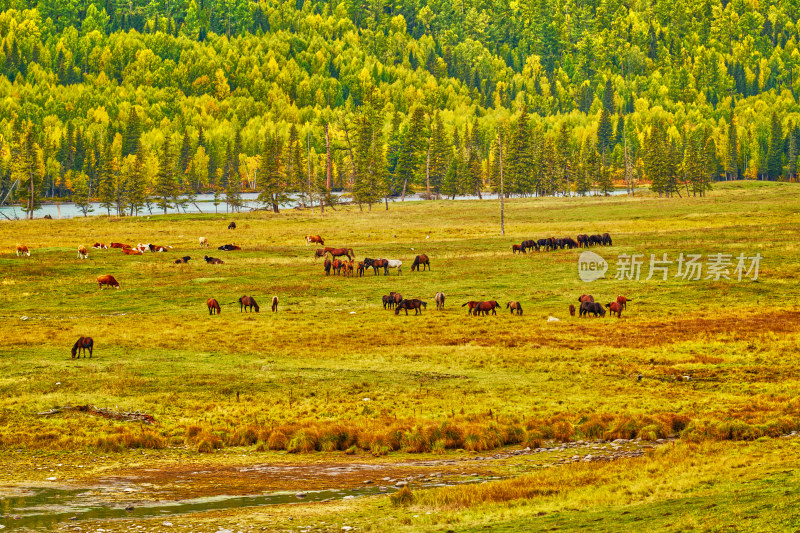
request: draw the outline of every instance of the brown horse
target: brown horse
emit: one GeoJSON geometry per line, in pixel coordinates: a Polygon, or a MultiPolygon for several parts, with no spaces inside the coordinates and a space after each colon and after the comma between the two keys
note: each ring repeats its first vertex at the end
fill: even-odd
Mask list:
{"type": "Polygon", "coordinates": [[[619,295],[616,300],[616,302],[620,304],[622,309],[626,309],[627,307],[627,303],[628,301],[632,301],[633,300],[625,297],[626,296],[619,295]]]}
{"type": "Polygon", "coordinates": [[[219,304],[217,300],[213,298],[209,298],[207,301],[207,305],[209,312],[210,315],[219,314],[221,313],[221,309],[219,304]]]}
{"type": "Polygon", "coordinates": [[[16,247],[16,255],[18,256],[23,255],[30,256],[30,252],[27,246],[22,244],[17,244],[16,247]]]}
{"type": "Polygon", "coordinates": [[[325,250],[321,248],[315,251],[314,259],[321,258],[325,256],[325,250]]]}
{"type": "Polygon", "coordinates": [[[574,305],[572,304],[570,304],[569,309],[570,316],[575,316],[575,310],[576,310],[574,305]]]}
{"type": "Polygon", "coordinates": [[[356,272],[358,277],[363,277],[365,270],[365,266],[363,262],[358,262],[357,264],[357,268],[356,272]]]}
{"type": "Polygon", "coordinates": [[[337,257],[346,256],[350,260],[354,259],[355,255],[352,248],[339,248],[325,247],[324,250],[325,253],[330,253],[333,258],[337,257]]]}
{"type": "Polygon", "coordinates": [[[473,312],[473,316],[477,316],[481,314],[488,315],[491,310],[492,315],[496,315],[496,309],[500,307],[499,303],[495,301],[484,301],[486,302],[481,302],[474,308],[473,312]]]}
{"type": "Polygon", "coordinates": [[[230,222],[230,223],[227,228],[227,229],[232,230],[237,228],[235,227],[237,227],[235,222],[230,222]]]}
{"type": "Polygon", "coordinates": [[[345,265],[345,262],[341,260],[337,259],[333,259],[331,266],[333,271],[335,275],[340,275],[342,267],[345,265]]]}
{"type": "Polygon", "coordinates": [[[257,314],[259,311],[259,307],[254,298],[249,296],[243,296],[238,299],[240,306],[240,313],[244,310],[248,310],[252,311],[254,309],[257,314]]]}
{"type": "Polygon", "coordinates": [[[585,294],[580,297],[579,297],[578,301],[581,303],[588,302],[594,302],[594,299],[592,295],[589,295],[585,294]]]}
{"type": "Polygon", "coordinates": [[[272,300],[272,304],[271,309],[272,307],[272,312],[277,312],[278,308],[278,297],[276,296],[274,296],[272,300]]]}
{"type": "Polygon", "coordinates": [[[324,264],[324,268],[326,276],[329,276],[332,267],[332,263],[329,259],[325,259],[324,264]]]}
{"type": "Polygon", "coordinates": [[[373,259],[365,258],[364,263],[366,267],[372,267],[375,275],[377,275],[378,269],[382,268],[384,271],[384,275],[388,275],[389,260],[385,259],[373,259]]]}
{"type": "Polygon", "coordinates": [[[393,296],[389,295],[383,295],[382,298],[383,308],[386,309],[391,309],[393,308],[395,304],[393,296]]]}
{"type": "Polygon", "coordinates": [[[473,309],[474,309],[482,302],[474,301],[470,301],[461,305],[463,306],[461,307],[468,306],[468,315],[470,315],[473,313],[473,309]]]}
{"type": "Polygon", "coordinates": [[[104,285],[109,287],[113,287],[119,290],[119,284],[115,278],[111,275],[102,275],[97,278],[97,281],[101,290],[104,285]]]}
{"type": "Polygon", "coordinates": [[[399,304],[403,299],[402,295],[393,291],[388,294],[392,297],[395,305],[399,304]]]}
{"type": "Polygon", "coordinates": [[[423,271],[427,265],[427,270],[430,270],[430,264],[428,256],[424,254],[416,256],[412,264],[411,271],[419,270],[421,267],[423,271]]]}
{"type": "Polygon", "coordinates": [[[345,275],[348,277],[352,277],[352,276],[354,272],[354,261],[351,260],[343,265],[343,267],[345,271],[345,275]]]}
{"type": "Polygon", "coordinates": [[[434,299],[437,307],[437,310],[441,310],[444,308],[445,300],[445,294],[441,292],[437,292],[435,295],[434,299]]]}
{"type": "Polygon", "coordinates": [[[517,316],[518,315],[522,315],[523,314],[523,310],[521,304],[517,301],[512,301],[507,304],[507,309],[511,308],[510,309],[512,315],[516,311],[517,316]]]}
{"type": "Polygon", "coordinates": [[[415,310],[415,315],[422,314],[422,308],[426,308],[427,303],[422,301],[418,299],[413,299],[409,300],[403,300],[399,302],[395,308],[395,315],[399,315],[400,310],[405,310],[406,315],[408,315],[408,310],[411,309],[415,310]]]}
{"type": "Polygon", "coordinates": [[[324,246],[324,240],[321,236],[317,235],[316,236],[312,235],[306,235],[305,237],[305,241],[307,246],[313,243],[315,244],[319,244],[324,246]]]}
{"type": "Polygon", "coordinates": [[[521,253],[525,253],[525,247],[521,245],[515,244],[513,245],[512,246],[512,254],[521,253]]]}
{"type": "Polygon", "coordinates": [[[80,358],[79,350],[82,350],[84,359],[87,348],[90,354],[90,358],[92,357],[93,349],[93,339],[90,337],[85,337],[81,336],[72,347],[71,354],[73,359],[77,357],[80,358]]]}
{"type": "Polygon", "coordinates": [[[605,307],[609,308],[611,315],[612,315],[616,314],[618,318],[621,318],[622,306],[619,302],[615,301],[605,305],[605,307]]]}

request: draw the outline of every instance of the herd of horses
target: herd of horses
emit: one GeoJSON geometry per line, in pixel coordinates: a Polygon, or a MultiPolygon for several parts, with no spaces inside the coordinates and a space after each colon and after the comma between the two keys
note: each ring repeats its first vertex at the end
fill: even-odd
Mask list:
{"type": "MultiPolygon", "coordinates": [[[[582,294],[578,301],[580,306],[578,310],[580,317],[588,317],[590,314],[596,317],[604,317],[606,312],[605,308],[608,308],[612,316],[615,315],[620,318],[623,309],[627,309],[627,302],[633,300],[622,295],[617,296],[616,300],[610,302],[604,306],[602,304],[595,302],[593,295],[582,294]]],[[[575,316],[576,309],[574,304],[570,304],[569,309],[570,316],[575,316]]]]}
{"type": "MultiPolygon", "coordinates": [[[[403,261],[383,258],[366,258],[356,263],[353,248],[341,248],[325,247],[315,250],[315,258],[324,258],[325,275],[362,276],[371,267],[375,276],[381,269],[386,276],[390,268],[396,269],[400,275],[403,261]]],[[[609,233],[598,235],[579,234],[576,239],[568,238],[550,238],[535,240],[527,240],[511,247],[514,253],[520,252],[579,248],[594,246],[612,246],[612,240],[609,233]]],[[[619,295],[616,300],[604,305],[596,303],[593,296],[584,294],[578,299],[579,305],[578,311],[579,317],[604,317],[607,309],[619,318],[631,299],[619,295]]],[[[395,315],[413,310],[415,315],[421,315],[423,310],[427,308],[427,302],[416,298],[406,299],[398,292],[391,292],[381,298],[384,309],[393,309],[395,315]]],[[[95,242],[92,249],[120,249],[127,255],[140,255],[148,251],[153,253],[171,250],[172,246],[139,243],[135,246],[113,241],[110,246],[103,243],[95,242]]],[[[461,305],[467,308],[467,314],[474,316],[496,315],[501,306],[496,300],[483,301],[469,301],[461,305]]],[[[81,336],[72,348],[72,357],[86,356],[86,350],[92,358],[94,343],[93,338],[81,336]]],[[[237,300],[240,306],[240,312],[260,312],[260,307],[253,296],[244,295],[237,300]]],[[[420,254],[415,257],[411,267],[412,272],[430,270],[430,259],[426,254],[420,254]]],[[[120,288],[119,282],[110,273],[96,277],[99,288],[120,288]]],[[[222,312],[220,303],[215,298],[208,298],[206,304],[210,315],[218,315],[222,312]]],[[[513,314],[522,315],[523,309],[520,301],[509,301],[505,307],[513,314]]],[[[306,245],[315,244],[325,245],[324,239],[318,235],[305,235],[306,245]]],[[[434,297],[437,310],[444,310],[445,298],[444,292],[437,292],[434,297]]],[[[19,243],[16,247],[17,256],[23,255],[30,256],[30,249],[25,245],[19,243]]],[[[242,248],[233,244],[225,244],[217,248],[223,251],[238,251],[242,248]]],[[[88,259],[88,250],[81,244],[78,248],[78,259],[88,259]]],[[[224,264],[223,260],[205,255],[204,259],[207,264],[224,264]]],[[[273,296],[271,308],[274,313],[278,311],[278,296],[273,296]]],[[[209,248],[208,238],[199,237],[200,248],[209,248]]],[[[173,260],[175,264],[188,263],[190,255],[173,260]]],[[[569,308],[570,316],[575,316],[576,308],[572,303],[569,308]]],[[[227,229],[236,229],[236,222],[231,222],[227,229]]]]}
{"type": "Polygon", "coordinates": [[[587,248],[594,245],[607,246],[612,246],[612,240],[610,234],[606,233],[601,235],[597,234],[593,235],[581,234],[574,239],[570,237],[560,238],[551,237],[542,239],[535,240],[531,239],[522,241],[522,244],[512,244],[512,253],[525,253],[530,250],[543,251],[551,251],[560,249],[587,248]]]}

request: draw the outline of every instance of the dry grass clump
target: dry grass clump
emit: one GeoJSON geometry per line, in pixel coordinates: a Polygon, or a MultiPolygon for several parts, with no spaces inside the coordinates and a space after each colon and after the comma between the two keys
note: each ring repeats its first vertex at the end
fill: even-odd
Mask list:
{"type": "Polygon", "coordinates": [[[115,434],[96,438],[95,446],[98,450],[106,452],[118,452],[127,449],[135,449],[139,448],[150,449],[161,449],[166,447],[166,440],[162,435],[150,430],[143,429],[136,433],[127,428],[122,427],[118,427],[115,434]]]}

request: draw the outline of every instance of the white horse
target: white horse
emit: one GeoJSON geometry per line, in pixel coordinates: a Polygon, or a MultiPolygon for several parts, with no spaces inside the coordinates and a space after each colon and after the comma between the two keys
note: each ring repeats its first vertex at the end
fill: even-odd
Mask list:
{"type": "Polygon", "coordinates": [[[398,272],[398,276],[399,274],[400,276],[401,272],[402,261],[398,260],[395,260],[387,259],[388,263],[388,268],[396,268],[398,272]]]}

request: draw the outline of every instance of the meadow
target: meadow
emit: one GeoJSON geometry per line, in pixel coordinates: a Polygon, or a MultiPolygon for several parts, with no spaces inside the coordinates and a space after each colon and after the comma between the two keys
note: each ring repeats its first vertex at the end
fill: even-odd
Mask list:
{"type": "MultiPolygon", "coordinates": [[[[30,467],[49,460],[72,465],[94,455],[93,467],[70,475],[85,482],[130,467],[133,452],[153,464],[291,461],[297,463],[376,461],[386,464],[422,458],[462,457],[497,450],[597,439],[676,439],[641,458],[537,470],[521,463],[503,463],[503,480],[475,486],[417,491],[404,503],[384,497],[358,503],[305,506],[306,525],[322,516],[348,516],[363,528],[374,527],[375,512],[390,517],[384,528],[402,530],[468,529],[504,523],[509,528],[585,527],[592,512],[608,520],[608,509],[633,503],[651,506],[630,518],[653,522],[661,506],[696,492],[702,483],[745,483],[729,469],[734,462],[758,485],[790,466],[794,443],[780,437],[800,429],[797,362],[800,190],[795,183],[738,182],[718,185],[706,198],[615,197],[515,199],[506,202],[506,236],[499,236],[499,205],[495,202],[399,202],[362,211],[355,205],[319,211],[18,221],[0,223],[0,445],[18,460],[4,459],[3,483],[44,481],[49,470],[30,467]],[[726,254],[762,257],[758,279],[685,280],[673,275],[646,280],[650,254],[675,260],[681,254],[726,254]],[[610,263],[606,278],[585,284],[577,275],[579,249],[512,255],[510,246],[525,239],[610,232],[614,246],[592,248],[610,263]],[[353,247],[357,257],[388,257],[405,262],[401,276],[326,277],[303,235],[321,234],[328,245],[353,247]],[[621,318],[571,318],[566,308],[586,292],[605,304],[621,293],[632,300],[621,318]],[[150,413],[157,421],[151,426],[70,412],[47,417],[36,414],[70,404],[150,413]],[[89,250],[89,260],[77,259],[77,247],[98,241],[173,245],[172,252],[127,257],[118,250],[89,250]],[[381,296],[392,291],[429,302],[421,316],[398,316],[382,307],[381,296]],[[618,254],[645,254],[640,281],[613,279],[618,254]],[[470,300],[498,300],[503,307],[497,316],[470,317],[460,305],[470,300]],[[70,347],[81,334],[95,339],[93,359],[70,359],[70,347]],[[419,252],[431,257],[431,271],[411,273],[409,264],[419,252]],[[254,295],[262,312],[240,314],[237,298],[254,295]],[[102,274],[114,274],[121,288],[99,290],[95,278],[102,274]],[[223,305],[220,316],[209,316],[204,301],[213,296],[223,305]],[[512,317],[504,307],[511,299],[521,301],[525,314],[512,317]],[[437,312],[432,296],[441,290],[447,297],[445,309],[437,312]],[[30,258],[13,254],[17,242],[32,249],[30,258]],[[237,243],[243,251],[223,252],[216,245],[237,243]],[[224,259],[224,265],[206,265],[203,254],[224,259]],[[513,483],[551,488],[526,493],[513,483]],[[750,464],[752,456],[770,456],[773,463],[750,464]],[[278,313],[268,311],[272,295],[280,297],[278,313]],[[197,238],[207,237],[213,248],[201,251],[197,238]],[[439,521],[412,518],[432,511],[439,521]],[[172,264],[185,254],[193,257],[187,265],[172,264]]],[[[723,518],[732,508],[721,504],[716,511],[680,510],[681,524],[702,528],[705,513],[723,518]]],[[[786,472],[781,499],[765,486],[755,502],[796,498],[797,476],[786,472]]],[[[758,524],[791,516],[789,509],[777,506],[755,514],[758,524]]],[[[702,496],[715,501],[709,484],[702,496]]]]}

